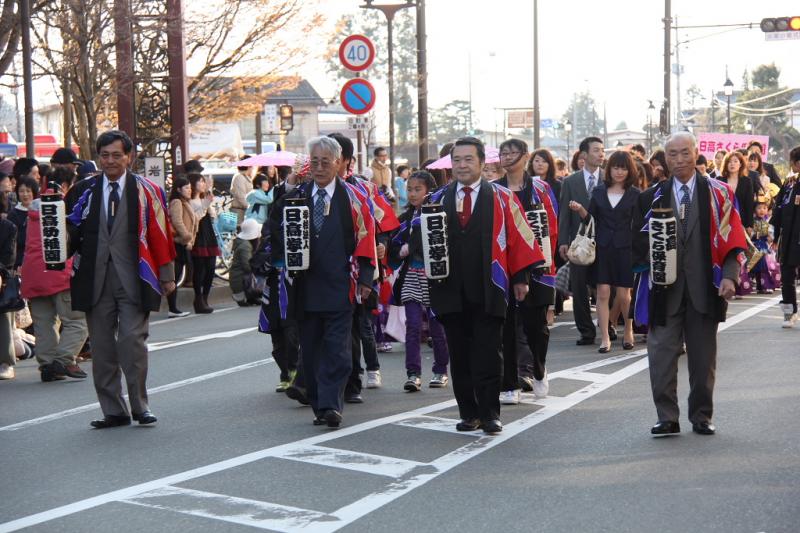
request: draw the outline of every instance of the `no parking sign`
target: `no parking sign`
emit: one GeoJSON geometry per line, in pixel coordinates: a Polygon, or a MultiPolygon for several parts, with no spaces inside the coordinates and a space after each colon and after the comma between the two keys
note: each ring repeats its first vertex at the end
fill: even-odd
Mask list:
{"type": "Polygon", "coordinates": [[[341,90],[340,99],[342,106],[350,113],[358,115],[367,113],[374,107],[375,101],[375,91],[371,83],[364,79],[360,78],[356,78],[348,81],[341,90]]]}

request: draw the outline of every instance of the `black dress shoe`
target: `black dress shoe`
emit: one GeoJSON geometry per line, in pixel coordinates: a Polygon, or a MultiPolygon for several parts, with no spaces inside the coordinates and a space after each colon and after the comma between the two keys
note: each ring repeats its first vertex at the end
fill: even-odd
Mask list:
{"type": "Polygon", "coordinates": [[[654,425],[651,429],[651,434],[658,436],[662,436],[676,434],[680,434],[680,427],[678,422],[666,421],[661,421],[654,425]]]}
{"type": "Polygon", "coordinates": [[[323,417],[326,423],[329,428],[337,428],[340,426],[342,419],[342,415],[336,409],[331,409],[324,412],[323,417]]]}
{"type": "Polygon", "coordinates": [[[714,424],[710,422],[701,422],[699,423],[694,423],[692,427],[692,431],[698,434],[705,435],[714,435],[716,431],[716,428],[714,424]]]}
{"type": "Polygon", "coordinates": [[[132,413],[132,418],[136,421],[141,425],[146,425],[153,424],[157,422],[157,418],[153,414],[151,411],[145,411],[139,414],[135,413],[132,413]]]}
{"type": "Polygon", "coordinates": [[[115,415],[106,415],[103,419],[95,420],[89,423],[94,429],[102,429],[121,426],[126,426],[131,424],[131,419],[129,416],[115,415]]]}
{"type": "Polygon", "coordinates": [[[285,390],[285,394],[290,398],[298,402],[303,405],[310,405],[310,402],[307,397],[305,389],[292,385],[285,390]]]}
{"type": "Polygon", "coordinates": [[[492,420],[485,422],[481,423],[481,426],[485,434],[496,434],[502,432],[502,423],[498,420],[492,420]]]}
{"type": "Polygon", "coordinates": [[[611,351],[611,347],[610,346],[606,347],[607,346],[602,346],[598,349],[598,353],[605,354],[610,352],[611,351]]]}
{"type": "Polygon", "coordinates": [[[456,426],[457,431],[463,431],[461,432],[471,431],[475,431],[479,429],[481,425],[479,419],[462,419],[456,426]]]}
{"type": "Polygon", "coordinates": [[[593,345],[595,342],[594,338],[588,338],[582,337],[576,341],[576,345],[580,346],[593,345]]]}
{"type": "Polygon", "coordinates": [[[355,404],[359,404],[364,403],[364,399],[360,393],[346,393],[343,400],[347,403],[355,404]]]}
{"type": "Polygon", "coordinates": [[[635,346],[634,343],[623,342],[623,349],[626,350],[630,350],[634,349],[635,346]]]}
{"type": "Polygon", "coordinates": [[[327,424],[323,417],[317,416],[313,421],[313,425],[315,426],[319,426],[327,424]]]}

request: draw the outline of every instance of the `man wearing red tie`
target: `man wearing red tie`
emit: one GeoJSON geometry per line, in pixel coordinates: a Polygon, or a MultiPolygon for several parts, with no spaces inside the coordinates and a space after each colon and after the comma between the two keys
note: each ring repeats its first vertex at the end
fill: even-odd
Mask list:
{"type": "Polygon", "coordinates": [[[457,425],[458,431],[473,431],[481,428],[488,434],[501,432],[499,395],[502,381],[503,363],[501,350],[503,322],[506,314],[508,298],[523,300],[528,292],[528,274],[530,267],[543,262],[543,257],[528,225],[522,207],[514,194],[507,189],[480,179],[485,160],[485,150],[482,142],[472,137],[458,139],[451,150],[452,168],[455,180],[433,196],[432,201],[441,201],[447,214],[450,273],[444,280],[429,281],[432,307],[445,329],[451,357],[451,376],[461,420],[457,425]]]}

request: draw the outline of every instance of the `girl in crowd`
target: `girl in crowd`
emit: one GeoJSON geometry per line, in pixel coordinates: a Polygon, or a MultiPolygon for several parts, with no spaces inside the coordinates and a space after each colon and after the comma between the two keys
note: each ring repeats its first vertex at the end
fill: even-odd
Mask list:
{"type": "Polygon", "coordinates": [[[622,347],[627,350],[633,349],[634,343],[632,321],[629,317],[629,310],[633,280],[632,255],[632,232],[631,227],[634,211],[637,207],[639,191],[633,185],[637,175],[636,167],[630,154],[624,151],[615,151],[608,159],[602,185],[598,185],[592,193],[588,212],[579,202],[572,201],[569,205],[570,210],[577,211],[585,222],[589,222],[589,214],[595,219],[596,258],[592,270],[592,277],[597,285],[597,304],[598,326],[602,336],[599,353],[607,353],[612,350],[609,334],[609,316],[617,317],[621,312],[625,319],[625,329],[622,347]],[[609,315],[609,303],[612,286],[616,288],[614,307],[609,315]]]}
{"type": "Polygon", "coordinates": [[[407,188],[409,207],[399,218],[401,225],[392,235],[389,242],[389,256],[390,266],[399,273],[393,287],[393,301],[404,305],[406,317],[406,361],[407,379],[403,388],[409,392],[419,391],[421,387],[422,364],[420,348],[423,314],[427,315],[430,334],[433,341],[434,361],[429,388],[444,388],[448,382],[447,367],[449,359],[449,353],[443,328],[434,316],[430,308],[430,301],[422,254],[422,242],[418,216],[421,205],[428,194],[437,187],[432,175],[425,171],[419,171],[412,174],[407,181],[407,188]]]}
{"type": "Polygon", "coordinates": [[[191,186],[192,196],[190,204],[198,221],[198,228],[191,251],[193,270],[193,286],[195,294],[194,305],[195,312],[205,314],[212,313],[213,309],[208,304],[208,298],[212,285],[217,257],[221,255],[213,227],[213,219],[217,216],[212,205],[213,195],[210,191],[210,185],[202,174],[191,173],[187,176],[191,186]]]}
{"type": "Polygon", "coordinates": [[[39,184],[35,179],[29,176],[24,176],[17,180],[15,191],[17,196],[18,202],[8,215],[9,220],[17,226],[17,246],[15,268],[19,268],[22,264],[24,258],[29,208],[34,199],[38,198],[39,194],[39,184]]]}
{"type": "MultiPolygon", "coordinates": [[[[176,251],[176,256],[174,264],[176,284],[181,278],[184,270],[190,259],[190,255],[198,230],[199,221],[190,202],[192,198],[192,186],[187,178],[181,176],[174,179],[169,198],[169,213],[174,234],[173,235],[176,251]]],[[[181,311],[177,306],[177,289],[168,295],[169,317],[178,317],[187,316],[189,312],[181,311]]]]}
{"type": "Polygon", "coordinates": [[[585,162],[585,154],[579,150],[576,150],[573,155],[571,159],[571,168],[573,172],[576,172],[583,169],[585,162]]]}
{"type": "MultiPolygon", "coordinates": [[[[734,191],[737,206],[741,217],[742,223],[749,236],[753,234],[754,197],[753,186],[753,180],[749,179],[747,166],[744,155],[737,151],[733,151],[726,155],[723,161],[720,180],[728,184],[734,191]]],[[[740,278],[741,282],[737,285],[736,294],[737,299],[750,292],[751,288],[750,279],[745,265],[743,265],[740,278]]]]}
{"type": "Polygon", "coordinates": [[[770,209],[766,203],[760,201],[756,203],[753,227],[752,241],[756,249],[763,254],[750,272],[751,278],[755,277],[758,294],[772,294],[776,288],[780,287],[781,281],[780,268],[775,258],[775,254],[771,248],[770,235],[770,209]]]}
{"type": "MultiPolygon", "coordinates": [[[[268,218],[269,210],[273,202],[272,181],[267,175],[262,174],[258,174],[253,181],[253,189],[246,197],[248,208],[245,214],[245,219],[255,219],[259,224],[263,224],[268,218]]],[[[276,167],[267,167],[274,170],[276,167]]]]}
{"type": "Polygon", "coordinates": [[[754,188],[754,192],[756,200],[770,204],[780,190],[780,187],[771,183],[770,179],[763,164],[761,156],[757,151],[751,151],[748,156],[748,170],[753,174],[754,188]]]}
{"type": "Polygon", "coordinates": [[[649,186],[662,182],[670,177],[670,173],[666,161],[665,152],[660,149],[654,152],[651,156],[649,162],[652,168],[653,179],[649,186]]]}

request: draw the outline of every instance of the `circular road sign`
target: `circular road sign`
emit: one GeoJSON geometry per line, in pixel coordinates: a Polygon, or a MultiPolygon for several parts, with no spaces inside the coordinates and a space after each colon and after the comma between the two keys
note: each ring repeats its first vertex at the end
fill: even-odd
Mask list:
{"type": "Polygon", "coordinates": [[[375,91],[371,83],[362,78],[356,78],[348,81],[341,90],[340,97],[341,104],[348,112],[358,115],[368,113],[373,107],[375,103],[375,91]]]}
{"type": "Polygon", "coordinates": [[[359,72],[368,68],[374,60],[375,56],[375,47],[370,39],[362,35],[351,35],[344,39],[339,48],[339,57],[343,66],[349,70],[359,72]]]}

